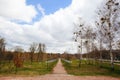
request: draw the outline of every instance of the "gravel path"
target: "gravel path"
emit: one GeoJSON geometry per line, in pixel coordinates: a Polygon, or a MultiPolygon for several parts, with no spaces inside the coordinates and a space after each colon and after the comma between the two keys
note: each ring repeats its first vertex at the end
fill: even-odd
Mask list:
{"type": "Polygon", "coordinates": [[[59,60],[57,64],[53,70],[53,74],[49,74],[41,76],[29,77],[0,77],[0,80],[120,80],[120,77],[119,79],[117,78],[102,76],[78,76],[68,75],[63,66],[62,65],[61,60],[59,60]]]}

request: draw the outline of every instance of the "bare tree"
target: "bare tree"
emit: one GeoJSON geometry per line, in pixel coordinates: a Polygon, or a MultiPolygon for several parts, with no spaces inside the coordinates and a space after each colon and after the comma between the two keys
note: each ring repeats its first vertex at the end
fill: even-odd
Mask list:
{"type": "Polygon", "coordinates": [[[102,51],[103,49],[104,37],[105,37],[103,33],[102,32],[102,28],[101,30],[102,22],[101,24],[96,22],[96,25],[98,28],[96,35],[97,35],[96,38],[99,43],[99,48],[100,58],[99,56],[100,64],[100,68],[102,66],[102,62],[103,60],[102,55],[103,57],[102,53],[103,55],[102,51]]]}
{"type": "Polygon", "coordinates": [[[45,50],[45,44],[43,44],[39,43],[37,50],[38,51],[38,55],[37,60],[40,61],[40,60],[43,61],[45,50]]]}
{"type": "Polygon", "coordinates": [[[38,54],[37,59],[38,63],[40,60],[40,55],[42,52],[41,47],[41,43],[39,43],[38,47],[37,51],[38,49],[38,54]]]}
{"type": "Polygon", "coordinates": [[[14,64],[16,68],[16,74],[18,70],[18,68],[19,68],[23,66],[23,62],[22,55],[23,50],[20,46],[16,46],[14,51],[15,53],[13,61],[14,61],[14,64]]]}
{"type": "Polygon", "coordinates": [[[109,47],[108,45],[109,49],[110,56],[111,62],[111,67],[114,71],[114,66],[113,55],[112,50],[113,44],[115,37],[115,33],[118,29],[119,28],[118,25],[119,27],[118,21],[118,17],[120,13],[120,6],[119,5],[120,1],[118,0],[105,0],[103,6],[102,4],[103,7],[102,8],[98,10],[98,21],[96,23],[101,26],[97,27],[100,28],[101,31],[104,37],[104,41],[105,41],[107,45],[108,42],[109,47]]]}
{"type": "Polygon", "coordinates": [[[31,64],[33,61],[34,53],[35,53],[37,46],[37,44],[36,43],[32,43],[30,46],[29,51],[30,49],[30,56],[31,64]]]}
{"type": "Polygon", "coordinates": [[[42,44],[42,48],[43,56],[42,55],[43,59],[44,60],[48,60],[48,54],[44,54],[46,53],[46,45],[44,44],[42,44]]]}
{"type": "MultiPolygon", "coordinates": [[[[96,47],[97,45],[95,43],[96,37],[96,33],[97,32],[93,31],[91,33],[91,50],[93,53],[94,58],[94,62],[96,62],[96,57],[95,54],[96,56],[95,50],[96,52],[96,47]]],[[[93,65],[93,60],[92,63],[93,65]]]]}
{"type": "Polygon", "coordinates": [[[5,50],[5,42],[4,38],[1,38],[0,36],[0,55],[2,56],[5,50]]]}
{"type": "Polygon", "coordinates": [[[78,48],[79,58],[80,59],[79,62],[80,60],[79,64],[79,68],[81,66],[82,54],[83,44],[83,40],[84,26],[85,24],[81,18],[79,18],[79,24],[77,25],[75,25],[74,38],[75,42],[79,43],[78,44],[78,48]]]}
{"type": "Polygon", "coordinates": [[[88,53],[91,51],[92,45],[92,32],[93,34],[92,29],[90,26],[87,26],[85,30],[84,37],[85,37],[85,41],[84,44],[86,48],[87,54],[86,55],[86,59],[88,59],[88,64],[90,64],[90,62],[89,58],[90,58],[88,53]]]}
{"type": "Polygon", "coordinates": [[[0,67],[1,69],[1,64],[3,63],[1,63],[4,58],[5,46],[5,39],[1,37],[0,38],[0,67]]]}

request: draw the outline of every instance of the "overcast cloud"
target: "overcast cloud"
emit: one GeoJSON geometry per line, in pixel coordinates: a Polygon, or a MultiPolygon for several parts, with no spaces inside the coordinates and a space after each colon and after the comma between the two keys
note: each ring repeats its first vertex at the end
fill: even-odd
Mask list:
{"type": "Polygon", "coordinates": [[[22,22],[31,23],[33,19],[34,18],[35,18],[38,13],[34,5],[28,5],[26,4],[26,0],[0,0],[0,35],[5,38],[7,43],[7,47],[12,48],[16,46],[21,46],[27,50],[29,46],[32,42],[41,43],[45,43],[47,47],[47,52],[62,52],[67,51],[72,52],[76,52],[76,48],[75,45],[77,44],[74,44],[72,39],[73,33],[72,35],[74,25],[72,24],[78,20],[78,17],[83,17],[86,22],[91,23],[94,19],[95,11],[98,5],[100,5],[100,4],[102,0],[72,0],[72,3],[68,6],[66,8],[62,8],[52,14],[48,15],[45,15],[44,8],[43,9],[41,5],[38,5],[38,8],[43,16],[37,21],[36,21],[32,24],[18,24],[15,20],[22,22]]]}

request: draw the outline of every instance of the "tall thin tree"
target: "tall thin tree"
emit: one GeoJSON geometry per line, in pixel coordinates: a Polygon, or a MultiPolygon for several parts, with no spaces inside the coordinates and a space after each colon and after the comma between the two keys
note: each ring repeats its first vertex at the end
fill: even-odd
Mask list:
{"type": "Polygon", "coordinates": [[[35,53],[37,46],[37,44],[36,43],[32,43],[30,46],[29,51],[30,49],[30,56],[31,64],[33,61],[34,53],[35,53]]]}
{"type": "Polygon", "coordinates": [[[97,22],[98,25],[102,25],[98,27],[101,28],[101,31],[104,37],[104,39],[107,45],[108,42],[109,47],[108,45],[110,56],[111,62],[111,66],[112,70],[114,70],[114,66],[113,55],[112,50],[113,44],[115,37],[115,33],[119,27],[118,26],[118,17],[120,13],[120,4],[119,6],[120,0],[105,0],[103,6],[102,4],[103,7],[102,8],[98,10],[98,18],[99,20],[97,22]]]}

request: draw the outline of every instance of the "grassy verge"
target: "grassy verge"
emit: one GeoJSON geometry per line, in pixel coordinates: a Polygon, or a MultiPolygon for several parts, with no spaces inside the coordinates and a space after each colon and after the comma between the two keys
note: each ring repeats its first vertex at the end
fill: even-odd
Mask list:
{"type": "Polygon", "coordinates": [[[72,63],[68,63],[64,61],[62,61],[63,65],[67,71],[68,73],[69,74],[81,76],[107,76],[120,77],[120,66],[116,65],[115,66],[115,70],[113,71],[111,70],[110,65],[109,63],[102,63],[101,66],[102,64],[101,68],[99,65],[101,65],[97,63],[99,62],[96,62],[96,64],[86,64],[85,65],[86,61],[82,61],[81,64],[80,68],[79,65],[79,61],[77,60],[72,60],[72,63]]]}
{"type": "Polygon", "coordinates": [[[17,69],[17,73],[16,70],[16,68],[12,62],[11,63],[5,62],[4,63],[1,68],[0,71],[0,76],[34,76],[47,74],[52,72],[54,66],[56,65],[57,61],[56,59],[56,61],[48,63],[44,62],[33,62],[31,65],[31,62],[24,62],[23,67],[17,69]]]}

